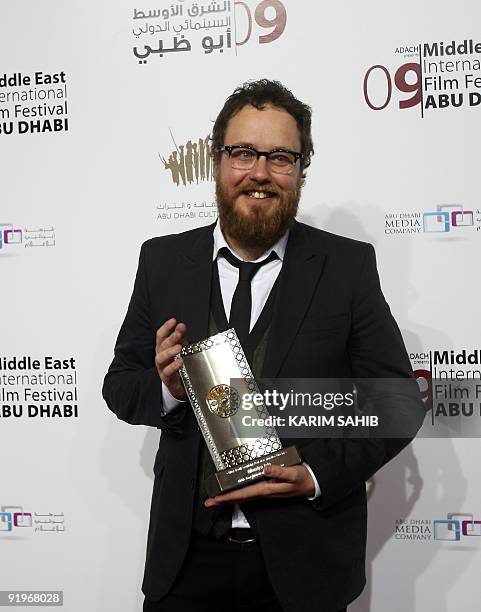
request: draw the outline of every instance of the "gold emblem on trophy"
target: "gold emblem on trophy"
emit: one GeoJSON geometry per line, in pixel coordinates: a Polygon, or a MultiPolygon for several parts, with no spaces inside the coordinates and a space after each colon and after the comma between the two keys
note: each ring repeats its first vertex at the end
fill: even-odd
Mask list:
{"type": "Polygon", "coordinates": [[[224,418],[230,417],[236,413],[240,404],[240,400],[238,392],[231,386],[224,384],[220,384],[211,388],[208,393],[206,398],[207,404],[211,412],[217,416],[224,418]]]}

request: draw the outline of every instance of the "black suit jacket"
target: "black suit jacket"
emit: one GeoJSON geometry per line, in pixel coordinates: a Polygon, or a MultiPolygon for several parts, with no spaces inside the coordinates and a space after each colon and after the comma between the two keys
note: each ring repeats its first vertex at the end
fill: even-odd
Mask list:
{"type": "MultiPolygon", "coordinates": [[[[186,323],[188,340],[194,342],[208,336],[209,304],[213,246],[213,225],[178,234],[152,239],[143,244],[133,294],[115,348],[115,356],[104,382],[103,395],[111,411],[128,423],[161,427],[162,433],[154,467],[154,483],[143,590],[150,599],[160,599],[168,592],[183,562],[190,538],[200,433],[191,408],[168,415],[162,414],[162,385],[154,364],[156,331],[170,316],[186,323]]],[[[263,377],[304,378],[409,378],[412,371],[400,333],[381,292],[372,245],[328,233],[297,222],[292,226],[281,273],[263,373],[263,377]]],[[[322,494],[315,502],[300,498],[254,501],[242,506],[248,520],[256,525],[269,576],[283,606],[289,611],[308,612],[317,604],[324,610],[338,610],[359,595],[365,583],[366,507],[365,481],[407,444],[407,439],[292,439],[316,475],[322,494]]],[[[425,413],[414,380],[407,396],[394,398],[388,408],[401,416],[406,414],[420,426],[425,413]]]]}

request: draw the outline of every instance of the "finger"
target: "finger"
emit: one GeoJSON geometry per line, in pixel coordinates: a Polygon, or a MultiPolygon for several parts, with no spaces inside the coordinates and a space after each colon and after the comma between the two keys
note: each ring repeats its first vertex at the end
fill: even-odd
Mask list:
{"type": "Polygon", "coordinates": [[[181,351],[182,347],[179,343],[167,349],[163,350],[156,354],[155,362],[157,369],[163,370],[167,367],[175,362],[175,358],[177,354],[181,351]]]}
{"type": "Polygon", "coordinates": [[[171,334],[175,327],[177,322],[175,318],[171,318],[163,323],[158,329],[156,333],[156,354],[160,349],[161,345],[171,334]]]}
{"type": "Polygon", "coordinates": [[[158,351],[162,351],[163,350],[171,347],[177,344],[181,343],[181,334],[180,334],[174,330],[169,336],[165,338],[159,343],[158,347],[158,351]]]}
{"type": "Polygon", "coordinates": [[[183,345],[187,344],[186,334],[187,328],[185,324],[183,323],[178,323],[176,327],[175,328],[175,333],[178,334],[178,338],[179,338],[178,342],[183,345]]]}
{"type": "Polygon", "coordinates": [[[273,464],[269,464],[264,467],[264,475],[277,481],[279,481],[291,483],[295,483],[298,479],[298,473],[296,467],[284,467],[277,465],[273,464]]]}
{"type": "Polygon", "coordinates": [[[298,474],[296,468],[286,467],[270,464],[265,466],[264,473],[269,479],[225,494],[208,500],[207,507],[229,503],[236,503],[260,497],[270,496],[275,497],[285,496],[295,494],[295,490],[293,486],[298,480],[298,474]]]}
{"type": "Polygon", "coordinates": [[[209,507],[231,503],[236,503],[259,497],[262,493],[264,489],[264,482],[246,486],[246,487],[207,499],[205,503],[205,507],[209,507]]]}
{"type": "Polygon", "coordinates": [[[160,343],[157,349],[161,351],[171,347],[177,344],[184,346],[187,342],[185,334],[186,332],[186,327],[183,323],[177,325],[170,335],[164,338],[160,343]]]}
{"type": "Polygon", "coordinates": [[[181,359],[177,359],[171,363],[163,368],[163,375],[167,378],[171,378],[183,365],[183,360],[181,359]]]}
{"type": "Polygon", "coordinates": [[[228,493],[205,500],[205,507],[211,507],[229,504],[246,502],[255,499],[269,497],[283,497],[295,494],[293,487],[290,483],[280,483],[269,481],[263,481],[228,493]]]}

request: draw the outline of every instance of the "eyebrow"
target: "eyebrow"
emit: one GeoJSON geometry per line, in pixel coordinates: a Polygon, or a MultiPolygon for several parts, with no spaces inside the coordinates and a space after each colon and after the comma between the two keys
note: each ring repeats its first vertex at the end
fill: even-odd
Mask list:
{"type": "MultiPolygon", "coordinates": [[[[239,142],[232,143],[232,146],[237,146],[248,147],[253,149],[258,150],[256,146],[254,144],[243,141],[239,142]]],[[[287,146],[279,145],[270,150],[270,152],[273,152],[279,150],[289,151],[293,151],[295,150],[287,146]]]]}

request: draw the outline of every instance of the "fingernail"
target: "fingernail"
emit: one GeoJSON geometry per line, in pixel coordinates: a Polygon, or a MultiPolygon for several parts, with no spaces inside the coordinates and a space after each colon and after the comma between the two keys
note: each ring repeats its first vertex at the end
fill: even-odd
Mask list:
{"type": "Polygon", "coordinates": [[[267,475],[271,474],[272,470],[270,465],[266,465],[264,468],[264,474],[267,475]]]}

